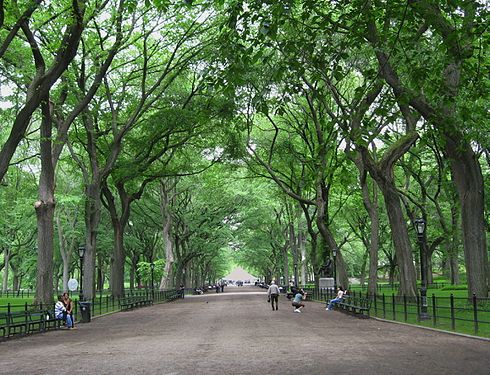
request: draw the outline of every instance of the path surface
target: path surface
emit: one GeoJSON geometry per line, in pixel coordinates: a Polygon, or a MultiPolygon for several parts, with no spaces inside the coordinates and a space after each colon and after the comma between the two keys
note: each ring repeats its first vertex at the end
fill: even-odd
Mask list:
{"type": "Polygon", "coordinates": [[[272,311],[260,289],[227,287],[224,294],[211,294],[97,318],[89,324],[79,324],[76,331],[63,330],[34,335],[0,343],[0,374],[117,374],[121,375],[142,374],[175,375],[228,374],[232,375],[345,374],[457,374],[488,375],[490,371],[490,342],[462,337],[368,319],[359,319],[337,312],[326,312],[321,304],[310,302],[301,314],[293,313],[289,302],[281,295],[279,311],[272,311]]]}

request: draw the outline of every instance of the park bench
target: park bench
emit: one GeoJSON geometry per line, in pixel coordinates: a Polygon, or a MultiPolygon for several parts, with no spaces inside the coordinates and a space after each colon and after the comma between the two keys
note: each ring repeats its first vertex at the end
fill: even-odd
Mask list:
{"type": "Polygon", "coordinates": [[[45,310],[43,311],[44,317],[44,325],[43,330],[46,331],[52,329],[59,329],[61,326],[64,320],[56,318],[55,314],[53,310],[45,310]]]}
{"type": "Polygon", "coordinates": [[[334,306],[338,308],[342,311],[348,312],[360,317],[368,317],[371,304],[371,299],[363,297],[358,298],[354,298],[347,296],[342,301],[335,304],[334,306]]]}
{"type": "Polygon", "coordinates": [[[153,304],[153,300],[151,297],[139,296],[130,296],[128,297],[124,297],[119,299],[119,303],[121,310],[129,310],[137,307],[141,307],[151,305],[153,304]]]}
{"type": "MultiPolygon", "coordinates": [[[[47,312],[43,310],[35,310],[31,311],[17,311],[0,313],[0,331],[2,337],[8,337],[21,334],[26,334],[38,332],[42,332],[46,330],[46,322],[49,320],[46,316],[47,312]]],[[[57,327],[58,329],[61,324],[58,319],[57,327]]]]}
{"type": "Polygon", "coordinates": [[[2,329],[4,337],[8,337],[19,334],[27,334],[29,326],[30,316],[29,312],[25,311],[14,311],[12,312],[2,313],[1,322],[2,320],[2,329]]]}

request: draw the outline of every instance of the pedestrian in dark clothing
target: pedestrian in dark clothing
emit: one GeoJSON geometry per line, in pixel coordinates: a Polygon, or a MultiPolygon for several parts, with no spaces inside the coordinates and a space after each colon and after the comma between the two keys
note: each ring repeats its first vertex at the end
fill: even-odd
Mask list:
{"type": "Polygon", "coordinates": [[[278,310],[278,299],[280,292],[279,288],[275,283],[275,281],[271,281],[271,283],[268,289],[268,302],[269,300],[272,306],[272,310],[278,310]]]}

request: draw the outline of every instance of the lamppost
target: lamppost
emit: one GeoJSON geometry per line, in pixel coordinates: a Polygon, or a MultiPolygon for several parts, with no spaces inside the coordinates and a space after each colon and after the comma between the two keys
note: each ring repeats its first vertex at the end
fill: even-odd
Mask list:
{"type": "Polygon", "coordinates": [[[421,218],[417,218],[414,222],[420,249],[420,260],[421,282],[420,294],[421,298],[421,306],[419,318],[421,320],[425,320],[430,318],[428,314],[427,295],[427,266],[426,239],[426,221],[421,218]]]}
{"type": "Polygon", "coordinates": [[[151,274],[151,290],[152,300],[154,297],[154,271],[155,265],[152,261],[150,264],[151,274]]]}
{"type": "Polygon", "coordinates": [[[80,245],[78,249],[78,252],[80,260],[80,283],[79,296],[79,300],[82,301],[84,300],[83,293],[83,265],[85,250],[85,245],[80,245]]]}
{"type": "Polygon", "coordinates": [[[333,260],[333,269],[334,293],[336,293],[337,289],[337,279],[336,264],[337,248],[333,248],[332,250],[333,260]]]}
{"type": "Polygon", "coordinates": [[[297,289],[298,285],[298,266],[296,262],[294,262],[294,285],[297,289]]]}

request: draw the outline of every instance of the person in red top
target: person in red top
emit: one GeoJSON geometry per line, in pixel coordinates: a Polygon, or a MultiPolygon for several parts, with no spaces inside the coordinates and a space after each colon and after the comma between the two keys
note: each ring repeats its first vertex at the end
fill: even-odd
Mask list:
{"type": "Polygon", "coordinates": [[[62,301],[64,306],[66,310],[66,314],[71,316],[72,328],[74,328],[73,309],[73,302],[69,296],[67,292],[64,292],[62,296],[62,301]]]}

